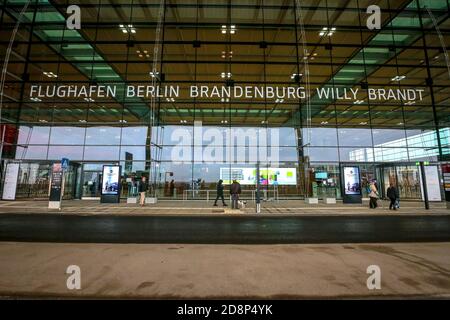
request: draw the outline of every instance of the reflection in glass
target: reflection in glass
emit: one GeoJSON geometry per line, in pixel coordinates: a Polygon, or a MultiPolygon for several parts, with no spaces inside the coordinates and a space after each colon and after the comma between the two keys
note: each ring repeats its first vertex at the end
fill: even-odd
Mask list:
{"type": "Polygon", "coordinates": [[[121,131],[121,127],[108,127],[91,127],[87,128],[86,133],[86,145],[120,145],[121,131]]]}

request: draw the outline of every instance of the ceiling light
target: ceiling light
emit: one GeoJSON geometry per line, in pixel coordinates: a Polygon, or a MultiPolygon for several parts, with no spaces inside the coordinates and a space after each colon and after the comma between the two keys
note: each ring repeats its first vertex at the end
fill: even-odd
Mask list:
{"type": "Polygon", "coordinates": [[[41,99],[36,97],[32,97],[32,98],[29,99],[33,101],[35,102],[38,102],[43,101],[41,99]]]}
{"type": "Polygon", "coordinates": [[[221,55],[222,59],[228,58],[232,58],[233,54],[233,51],[227,51],[229,52],[223,51],[222,51],[221,55]]]}
{"type": "Polygon", "coordinates": [[[152,78],[158,77],[159,76],[159,72],[155,71],[152,71],[149,73],[152,78]]]}
{"type": "Polygon", "coordinates": [[[225,26],[227,25],[222,25],[221,28],[221,33],[224,34],[228,33],[233,34],[237,33],[236,32],[236,26],[234,25],[230,25],[230,27],[225,26]]]}
{"type": "Polygon", "coordinates": [[[402,122],[400,122],[396,125],[403,125],[405,123],[402,122]]]}
{"type": "Polygon", "coordinates": [[[303,58],[304,60],[311,59],[309,60],[314,60],[315,58],[316,56],[317,58],[317,53],[315,53],[311,55],[311,53],[307,52],[305,52],[305,56],[303,58]]]}
{"type": "Polygon", "coordinates": [[[169,102],[175,102],[175,99],[173,98],[166,98],[166,101],[169,102]]]}
{"type": "Polygon", "coordinates": [[[221,74],[221,78],[231,78],[232,74],[229,72],[222,72],[221,74]]]}
{"type": "Polygon", "coordinates": [[[120,23],[119,28],[122,32],[126,34],[127,33],[131,33],[135,34],[136,32],[136,30],[132,24],[130,24],[126,26],[125,27],[122,23],[121,25],[120,23]]]}
{"type": "Polygon", "coordinates": [[[80,120],[79,121],[79,122],[84,123],[88,122],[87,121],[82,119],[80,120]]]}
{"type": "Polygon", "coordinates": [[[393,81],[400,81],[406,78],[406,76],[402,75],[403,76],[398,76],[398,75],[394,77],[390,80],[393,81]]]}
{"type": "Polygon", "coordinates": [[[57,78],[57,75],[52,72],[48,72],[44,71],[43,74],[50,78],[57,78]]]}
{"type": "Polygon", "coordinates": [[[229,98],[221,98],[221,102],[229,102],[230,101],[229,98]]]}
{"type": "Polygon", "coordinates": [[[319,32],[319,36],[332,36],[336,30],[336,28],[335,27],[329,28],[325,27],[319,32]]]}
{"type": "Polygon", "coordinates": [[[226,120],[222,120],[221,123],[224,124],[228,123],[228,121],[226,120]]]}
{"type": "Polygon", "coordinates": [[[94,102],[95,100],[89,97],[87,97],[83,99],[87,102],[94,102]]]}
{"type": "Polygon", "coordinates": [[[364,100],[357,100],[352,103],[357,104],[359,104],[357,105],[364,103],[364,100]]]}
{"type": "Polygon", "coordinates": [[[363,125],[367,125],[367,122],[361,122],[358,124],[363,125]]]}
{"type": "Polygon", "coordinates": [[[261,124],[268,124],[268,121],[263,120],[262,122],[261,120],[261,124]]]}
{"type": "Polygon", "coordinates": [[[411,105],[415,104],[415,101],[409,101],[404,104],[406,105],[411,105]]]}
{"type": "Polygon", "coordinates": [[[284,99],[277,99],[276,98],[275,103],[283,103],[284,101],[284,99]]]}
{"type": "Polygon", "coordinates": [[[180,120],[180,123],[185,123],[183,124],[187,123],[187,120],[180,120]]]}
{"type": "Polygon", "coordinates": [[[324,125],[328,124],[328,121],[322,121],[321,124],[324,125]]]}
{"type": "Polygon", "coordinates": [[[142,50],[137,50],[136,53],[137,53],[139,58],[144,58],[144,55],[147,59],[148,58],[151,56],[147,53],[149,52],[146,50],[140,51],[142,50]]]}
{"type": "Polygon", "coordinates": [[[125,120],[119,120],[120,123],[127,123],[127,121],[125,120]]]}

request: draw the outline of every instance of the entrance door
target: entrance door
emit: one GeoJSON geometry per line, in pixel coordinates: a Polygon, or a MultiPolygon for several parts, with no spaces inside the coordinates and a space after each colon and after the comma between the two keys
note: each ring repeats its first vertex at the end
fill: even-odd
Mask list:
{"type": "Polygon", "coordinates": [[[420,200],[421,198],[420,180],[419,171],[419,167],[415,166],[397,166],[396,168],[397,174],[398,184],[400,199],[413,199],[420,200]]]}
{"type": "Polygon", "coordinates": [[[64,174],[64,190],[63,199],[66,200],[75,199],[76,197],[77,176],[80,165],[79,163],[72,162],[69,167],[67,171],[64,174]]]}
{"type": "Polygon", "coordinates": [[[84,170],[82,179],[83,183],[82,188],[82,196],[83,198],[87,198],[100,197],[101,185],[101,172],[99,171],[85,171],[84,170]]]}
{"type": "Polygon", "coordinates": [[[20,166],[18,181],[16,194],[16,198],[19,199],[29,198],[30,199],[44,199],[48,198],[49,184],[49,174],[50,166],[49,164],[33,163],[21,163],[20,166]]]}
{"type": "Polygon", "coordinates": [[[381,167],[383,174],[383,193],[384,195],[390,183],[391,183],[397,186],[399,193],[400,199],[406,199],[421,200],[420,177],[419,167],[415,166],[407,165],[386,165],[381,167]]]}

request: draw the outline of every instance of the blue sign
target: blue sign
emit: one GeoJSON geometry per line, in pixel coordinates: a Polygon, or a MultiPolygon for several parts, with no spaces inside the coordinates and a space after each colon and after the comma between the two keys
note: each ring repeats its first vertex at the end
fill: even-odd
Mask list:
{"type": "Polygon", "coordinates": [[[62,168],[63,170],[67,170],[69,166],[69,159],[67,158],[62,158],[61,163],[62,168]]]}

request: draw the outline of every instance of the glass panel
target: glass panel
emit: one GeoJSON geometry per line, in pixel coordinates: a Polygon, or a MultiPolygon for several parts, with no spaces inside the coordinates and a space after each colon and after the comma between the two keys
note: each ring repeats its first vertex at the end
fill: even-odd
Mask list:
{"type": "Polygon", "coordinates": [[[50,140],[50,144],[67,145],[83,145],[84,143],[85,133],[86,129],[78,127],[52,127],[51,132],[50,140]]]}
{"type": "Polygon", "coordinates": [[[91,127],[86,129],[86,145],[120,145],[121,132],[121,128],[117,127],[91,127]]]}

